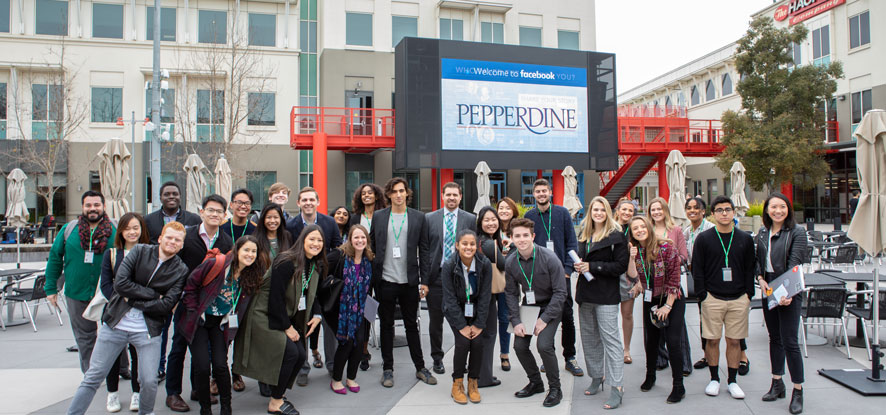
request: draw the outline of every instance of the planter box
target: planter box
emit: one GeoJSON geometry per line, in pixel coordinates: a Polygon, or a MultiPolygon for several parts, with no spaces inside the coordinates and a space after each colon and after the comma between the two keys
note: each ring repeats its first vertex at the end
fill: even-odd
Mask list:
{"type": "Polygon", "coordinates": [[[749,233],[754,233],[758,231],[762,225],[762,218],[758,216],[752,217],[743,217],[739,218],[739,229],[749,233]]]}

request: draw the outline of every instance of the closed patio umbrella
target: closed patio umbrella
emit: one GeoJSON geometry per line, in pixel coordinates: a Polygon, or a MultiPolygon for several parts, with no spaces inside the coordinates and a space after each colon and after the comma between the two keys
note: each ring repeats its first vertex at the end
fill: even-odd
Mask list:
{"type": "Polygon", "coordinates": [[[731,168],[730,173],[732,190],[731,198],[735,206],[735,209],[738,216],[744,216],[749,209],[749,203],[745,194],[746,180],[746,170],[741,162],[736,161],[731,168]]]}
{"type": "Polygon", "coordinates": [[[224,154],[221,154],[217,162],[214,170],[215,176],[215,185],[216,193],[220,195],[230,204],[230,196],[233,190],[232,187],[232,173],[229,164],[225,158],[224,154]]]}
{"type": "Polygon", "coordinates": [[[684,206],[685,196],[686,161],[680,150],[672,150],[666,160],[666,170],[669,193],[669,212],[674,222],[679,226],[683,227],[689,225],[689,221],[686,214],[684,206]]]}
{"type": "Polygon", "coordinates": [[[26,174],[20,168],[14,168],[7,177],[7,208],[5,213],[8,225],[16,227],[17,266],[20,269],[20,228],[28,224],[29,214],[25,200],[26,193],[24,183],[27,178],[26,174]]]}
{"type": "Polygon", "coordinates": [[[186,173],[187,192],[186,199],[187,200],[186,207],[187,211],[197,212],[202,209],[201,203],[206,193],[207,182],[204,174],[207,169],[205,165],[197,154],[189,155],[183,168],[186,173]]]}
{"type": "Polygon", "coordinates": [[[483,207],[492,205],[491,204],[489,193],[490,193],[490,185],[489,176],[491,170],[485,161],[480,161],[473,172],[477,175],[477,180],[476,184],[477,186],[478,198],[473,209],[474,213],[478,213],[483,207]]]}
{"type": "Polygon", "coordinates": [[[582,203],[577,196],[577,174],[572,166],[566,166],[561,174],[564,178],[564,189],[563,206],[569,211],[571,216],[574,218],[583,207],[582,203]]]}
{"type": "Polygon", "coordinates": [[[99,176],[101,185],[101,191],[105,198],[105,210],[109,217],[118,221],[130,209],[128,197],[130,190],[130,168],[131,154],[120,138],[111,138],[101,149],[98,154],[101,159],[99,176]]]}

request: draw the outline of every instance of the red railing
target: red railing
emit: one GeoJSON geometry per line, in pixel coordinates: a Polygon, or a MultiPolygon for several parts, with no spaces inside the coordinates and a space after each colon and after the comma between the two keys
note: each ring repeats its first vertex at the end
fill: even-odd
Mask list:
{"type": "Polygon", "coordinates": [[[823,135],[825,136],[824,139],[825,143],[835,143],[839,142],[839,125],[838,121],[827,121],[826,129],[823,135]]]}
{"type": "Polygon", "coordinates": [[[329,150],[360,151],[369,151],[382,148],[394,148],[395,120],[394,109],[357,108],[312,107],[297,106],[292,108],[290,118],[291,146],[295,149],[311,149],[313,145],[313,136],[315,132],[321,132],[327,134],[327,146],[329,150]]]}
{"type": "Polygon", "coordinates": [[[618,117],[647,117],[662,118],[666,117],[675,118],[687,118],[687,107],[683,106],[676,106],[668,105],[664,106],[660,105],[620,105],[618,108],[618,117]]]}

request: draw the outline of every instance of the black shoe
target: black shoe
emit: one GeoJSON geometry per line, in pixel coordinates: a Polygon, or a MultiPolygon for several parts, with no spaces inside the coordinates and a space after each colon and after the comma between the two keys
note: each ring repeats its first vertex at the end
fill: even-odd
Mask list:
{"type": "Polygon", "coordinates": [[[165,380],[166,376],[166,372],[163,370],[159,370],[157,375],[158,381],[158,383],[162,382],[165,380]]]}
{"type": "Polygon", "coordinates": [[[128,369],[123,369],[121,368],[119,372],[120,379],[121,378],[125,380],[130,380],[132,379],[132,375],[130,370],[128,369]]]}
{"type": "Polygon", "coordinates": [[[786,388],[783,381],[780,377],[779,379],[772,379],[771,386],[768,392],[762,396],[762,401],[769,402],[774,401],[778,399],[785,398],[786,394],[786,388]]]}
{"type": "Polygon", "coordinates": [[[647,372],[646,377],[640,388],[642,392],[646,392],[652,389],[656,381],[656,376],[654,372],[647,372]]]}
{"type": "Polygon", "coordinates": [[[702,369],[708,367],[708,364],[706,358],[703,357],[693,365],[694,369],[702,369]]]}
{"type": "Polygon", "coordinates": [[[791,414],[800,414],[803,410],[803,390],[801,389],[792,388],[792,396],[791,401],[789,406],[789,410],[791,414]]]}
{"type": "Polygon", "coordinates": [[[562,398],[562,392],[560,388],[551,388],[543,402],[543,407],[552,407],[557,405],[561,402],[562,398]]]}
{"type": "Polygon", "coordinates": [[[275,415],[299,415],[299,413],[290,401],[284,400],[284,403],[280,407],[278,411],[266,411],[270,414],[275,415]]]}
{"type": "Polygon", "coordinates": [[[221,406],[220,411],[220,415],[232,415],[233,413],[232,408],[230,402],[226,403],[222,403],[221,406]]]}
{"type": "Polygon", "coordinates": [[[434,360],[432,370],[433,368],[434,373],[440,374],[444,374],[445,372],[445,368],[443,364],[442,360],[434,360]]]}
{"type": "Polygon", "coordinates": [[[493,387],[498,386],[501,384],[501,380],[500,380],[496,377],[493,376],[492,380],[489,384],[478,385],[479,388],[493,387]]]}
{"type": "Polygon", "coordinates": [[[259,383],[259,391],[261,396],[264,397],[271,397],[272,393],[271,386],[267,384],[260,382],[259,383]]]}
{"type": "Polygon", "coordinates": [[[77,345],[73,345],[73,346],[68,347],[67,346],[66,351],[71,352],[79,352],[79,349],[77,345]]]}
{"type": "Polygon", "coordinates": [[[367,371],[369,368],[369,362],[371,358],[371,354],[366,353],[368,354],[363,354],[361,361],[359,366],[362,371],[367,371]]]}
{"type": "Polygon", "coordinates": [[[515,392],[515,396],[519,398],[523,398],[530,397],[536,394],[545,392],[544,383],[535,383],[531,382],[524,387],[524,388],[519,391],[515,392]]]}
{"type": "Polygon", "coordinates": [[[684,398],[685,394],[685,387],[682,385],[674,385],[669,396],[667,397],[666,402],[670,404],[678,403],[684,398]]]}
{"type": "Polygon", "coordinates": [[[741,376],[746,376],[749,372],[749,368],[750,366],[749,361],[740,361],[739,364],[738,370],[738,374],[741,376]]]}

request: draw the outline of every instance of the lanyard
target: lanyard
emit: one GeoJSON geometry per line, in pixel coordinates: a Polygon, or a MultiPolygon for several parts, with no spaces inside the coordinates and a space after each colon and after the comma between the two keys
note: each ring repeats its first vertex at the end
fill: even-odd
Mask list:
{"type": "MultiPolygon", "coordinates": [[[[407,218],[407,214],[405,212],[403,218],[401,221],[399,227],[399,229],[395,229],[392,223],[392,228],[394,231],[395,240],[395,244],[399,245],[399,237],[402,231],[402,229],[405,223],[407,218]]],[[[393,214],[392,212],[392,216],[393,218],[393,214]]]]}
{"type": "Polygon", "coordinates": [[[306,278],[304,273],[303,272],[302,279],[302,285],[303,283],[301,295],[303,298],[306,289],[310,283],[315,267],[316,263],[312,261],[311,270],[307,277],[306,278]]]}
{"type": "Polygon", "coordinates": [[[724,245],[724,243],[719,231],[717,231],[717,235],[720,242],[725,255],[725,264],[728,269],[729,265],[729,260],[728,255],[730,250],[734,235],[734,227],[730,234],[730,238],[728,247],[724,245]]]}
{"type": "Polygon", "coordinates": [[[645,261],[643,257],[642,249],[641,247],[638,251],[638,252],[640,256],[642,267],[644,272],[644,276],[646,280],[647,284],[647,289],[651,289],[651,284],[648,272],[646,266],[645,261]]]}
{"type": "Polygon", "coordinates": [[[92,251],[93,247],[93,235],[96,228],[92,228],[91,230],[90,228],[89,246],[89,250],[92,251]]]}
{"type": "Polygon", "coordinates": [[[231,314],[236,314],[236,310],[239,299],[241,294],[242,289],[243,288],[239,285],[237,280],[233,278],[233,270],[230,271],[230,276],[232,280],[231,284],[232,288],[236,285],[237,289],[236,290],[236,294],[235,298],[233,302],[231,314]]]}
{"type": "Polygon", "coordinates": [[[521,258],[518,258],[518,265],[520,268],[521,272],[528,284],[529,291],[532,291],[532,283],[534,276],[535,251],[535,246],[533,246],[532,259],[532,267],[531,272],[529,278],[526,277],[525,272],[519,260],[521,258]]]}
{"type": "Polygon", "coordinates": [[[546,226],[543,217],[543,212],[539,212],[540,220],[542,224],[547,236],[547,240],[551,241],[552,223],[552,207],[548,209],[549,217],[548,223],[546,226]]]}
{"type": "MultiPolygon", "coordinates": [[[[244,236],[246,231],[248,227],[248,220],[247,222],[244,226],[243,230],[241,233],[241,237],[244,236]]],[[[234,228],[233,221],[230,221],[231,233],[233,239],[234,236],[234,228]]],[[[234,242],[235,241],[240,238],[234,238],[234,242]]]]}

